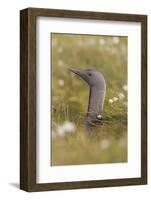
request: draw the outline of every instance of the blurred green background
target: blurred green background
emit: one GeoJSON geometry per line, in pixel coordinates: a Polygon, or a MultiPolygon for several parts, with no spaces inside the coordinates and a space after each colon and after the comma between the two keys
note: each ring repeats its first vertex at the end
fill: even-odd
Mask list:
{"type": "Polygon", "coordinates": [[[52,120],[51,143],[51,165],[65,165],[84,164],[107,163],[127,162],[127,41],[128,37],[108,36],[76,35],[74,34],[61,34],[53,33],[51,36],[51,65],[52,77],[51,81],[52,93],[51,98],[52,102],[51,116],[52,120]],[[89,68],[94,68],[102,73],[106,81],[106,93],[103,116],[104,120],[103,125],[98,127],[96,130],[96,134],[90,137],[86,133],[84,122],[88,104],[89,90],[87,84],[68,70],[71,67],[84,69],[89,68]]]}

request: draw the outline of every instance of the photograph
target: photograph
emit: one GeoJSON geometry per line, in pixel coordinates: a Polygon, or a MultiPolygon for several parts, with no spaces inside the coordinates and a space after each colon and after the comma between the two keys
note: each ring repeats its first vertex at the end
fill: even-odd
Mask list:
{"type": "Polygon", "coordinates": [[[51,104],[50,113],[51,117],[50,148],[51,155],[50,162],[50,166],[57,166],[91,164],[128,163],[128,134],[127,125],[128,103],[128,82],[127,78],[128,58],[128,36],[108,35],[74,34],[75,33],[50,33],[50,50],[51,64],[50,69],[51,89],[50,94],[51,104]]]}
{"type": "Polygon", "coordinates": [[[20,11],[20,120],[20,189],[30,192],[90,188],[112,187],[117,186],[143,185],[147,184],[147,15],[109,12],[98,12],[41,8],[27,8],[20,11]]]}

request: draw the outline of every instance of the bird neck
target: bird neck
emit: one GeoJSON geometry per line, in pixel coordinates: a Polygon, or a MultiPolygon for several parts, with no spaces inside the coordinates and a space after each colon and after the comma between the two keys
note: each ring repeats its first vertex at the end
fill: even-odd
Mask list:
{"type": "Polygon", "coordinates": [[[88,109],[87,114],[87,118],[92,121],[96,119],[97,117],[97,115],[101,114],[102,110],[103,112],[103,107],[105,94],[105,90],[102,90],[102,88],[92,87],[90,87],[89,98],[88,109]]]}

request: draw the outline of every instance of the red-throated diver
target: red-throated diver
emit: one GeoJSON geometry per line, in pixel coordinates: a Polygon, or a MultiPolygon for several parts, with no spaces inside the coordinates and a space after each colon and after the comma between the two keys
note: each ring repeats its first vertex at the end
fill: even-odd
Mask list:
{"type": "Polygon", "coordinates": [[[69,70],[78,75],[83,79],[86,81],[89,86],[90,89],[89,96],[88,108],[86,118],[86,126],[88,127],[92,127],[96,125],[96,123],[98,123],[102,121],[102,116],[104,101],[106,89],[106,85],[105,80],[102,74],[94,69],[89,69],[81,70],[73,68],[69,68],[71,69],[69,70]]]}

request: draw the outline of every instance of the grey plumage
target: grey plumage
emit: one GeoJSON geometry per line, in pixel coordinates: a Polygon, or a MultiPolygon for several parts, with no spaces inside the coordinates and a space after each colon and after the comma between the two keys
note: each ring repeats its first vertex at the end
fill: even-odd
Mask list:
{"type": "Polygon", "coordinates": [[[89,93],[89,97],[88,108],[86,118],[86,126],[88,127],[92,127],[96,125],[96,123],[101,123],[102,119],[102,115],[104,103],[105,94],[106,90],[106,85],[105,80],[102,74],[94,69],[88,69],[82,70],[70,68],[70,70],[74,73],[78,75],[84,80],[86,81],[86,82],[89,86],[90,91],[89,93]]]}

